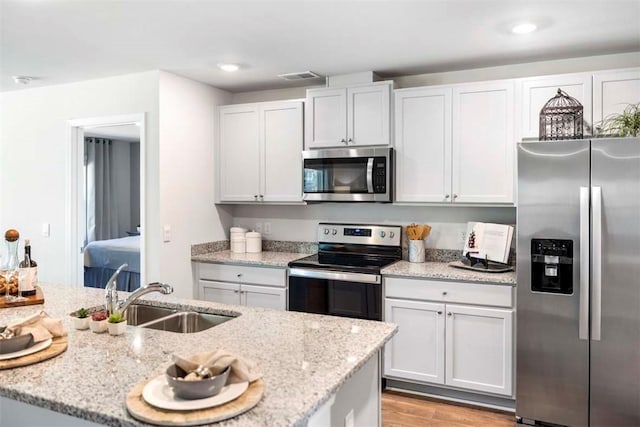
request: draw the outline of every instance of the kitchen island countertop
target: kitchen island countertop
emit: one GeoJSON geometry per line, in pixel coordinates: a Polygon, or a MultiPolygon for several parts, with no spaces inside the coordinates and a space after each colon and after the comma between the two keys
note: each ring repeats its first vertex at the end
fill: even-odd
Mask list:
{"type": "Polygon", "coordinates": [[[134,386],[143,380],[161,375],[171,362],[171,354],[176,351],[191,353],[222,348],[255,361],[264,373],[266,391],[260,403],[250,411],[220,424],[226,426],[305,425],[311,416],[351,377],[373,358],[397,330],[396,326],[388,323],[220,304],[151,294],[139,300],[147,304],[238,316],[231,320],[200,333],[180,334],[128,326],[125,334],[118,337],[73,329],[70,312],[80,307],[91,307],[103,304],[104,290],[44,284],[45,305],[3,309],[0,313],[0,324],[44,310],[51,316],[62,319],[69,334],[67,351],[53,359],[30,366],[0,371],[0,396],[100,424],[123,426],[146,426],[129,416],[125,407],[125,397],[134,386]]]}
{"type": "Polygon", "coordinates": [[[516,286],[516,276],[515,271],[500,273],[492,273],[468,270],[451,267],[448,262],[433,262],[413,263],[406,261],[399,261],[389,266],[383,268],[381,272],[383,276],[391,276],[426,279],[439,279],[444,280],[505,285],[512,286],[516,286]]]}

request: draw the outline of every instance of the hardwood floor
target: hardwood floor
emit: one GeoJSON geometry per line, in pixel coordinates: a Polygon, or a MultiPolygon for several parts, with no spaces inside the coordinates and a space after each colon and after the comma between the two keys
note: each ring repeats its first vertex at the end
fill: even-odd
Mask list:
{"type": "Polygon", "coordinates": [[[383,427],[513,427],[515,423],[514,414],[449,403],[418,396],[389,391],[384,391],[382,395],[382,411],[383,427]]]}

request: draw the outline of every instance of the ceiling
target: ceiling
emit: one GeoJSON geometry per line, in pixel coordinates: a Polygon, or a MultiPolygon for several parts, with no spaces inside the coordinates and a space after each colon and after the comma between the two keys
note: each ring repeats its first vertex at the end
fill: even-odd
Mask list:
{"type": "Polygon", "coordinates": [[[234,92],[315,84],[321,84],[322,80],[291,83],[278,78],[278,74],[310,70],[325,76],[372,70],[385,77],[465,69],[562,58],[640,51],[640,0],[593,0],[589,1],[519,0],[488,1],[480,0],[419,1],[389,0],[385,1],[259,0],[247,1],[183,0],[164,1],[142,0],[49,1],[43,0],[0,0],[0,91],[23,89],[12,81],[11,75],[23,75],[36,77],[29,87],[62,83],[158,69],[166,70],[234,92]],[[540,29],[535,33],[516,36],[509,31],[513,24],[525,19],[534,21],[540,29]],[[216,65],[223,62],[239,63],[242,68],[233,74],[219,70],[216,65]]]}
{"type": "Polygon", "coordinates": [[[105,138],[129,142],[140,142],[140,128],[136,125],[118,125],[116,126],[102,126],[88,129],[84,131],[84,136],[89,137],[94,137],[105,138]]]}

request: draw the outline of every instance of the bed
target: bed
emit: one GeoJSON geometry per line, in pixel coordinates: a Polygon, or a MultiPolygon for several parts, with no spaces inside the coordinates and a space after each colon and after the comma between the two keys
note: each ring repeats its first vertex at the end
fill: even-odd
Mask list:
{"type": "Polygon", "coordinates": [[[115,239],[96,241],[89,243],[84,250],[84,287],[104,288],[108,280],[121,264],[127,263],[128,267],[123,270],[120,274],[117,281],[117,290],[132,291],[140,287],[140,236],[130,236],[115,239]]]}

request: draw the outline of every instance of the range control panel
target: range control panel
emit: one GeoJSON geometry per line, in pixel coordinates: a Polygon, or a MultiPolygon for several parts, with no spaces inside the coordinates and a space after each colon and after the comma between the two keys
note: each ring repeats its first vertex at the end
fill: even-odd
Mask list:
{"type": "Polygon", "coordinates": [[[318,243],[342,243],[361,244],[391,246],[400,246],[402,230],[401,226],[343,224],[327,223],[320,223],[318,226],[318,243]]]}

